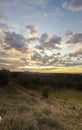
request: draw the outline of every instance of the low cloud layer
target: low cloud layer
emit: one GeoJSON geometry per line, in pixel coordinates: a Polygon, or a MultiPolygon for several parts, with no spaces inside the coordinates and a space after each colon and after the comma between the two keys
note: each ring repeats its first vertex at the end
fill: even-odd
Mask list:
{"type": "Polygon", "coordinates": [[[1,36],[3,32],[4,35],[3,40],[0,47],[1,50],[0,55],[0,67],[3,68],[3,67],[12,68],[12,70],[15,66],[18,68],[24,68],[24,66],[30,66],[28,67],[29,69],[31,65],[32,66],[40,68],[43,66],[46,70],[46,66],[49,66],[53,68],[60,67],[64,67],[81,66],[82,60],[81,62],[82,54],[82,50],[81,46],[82,40],[82,33],[74,33],[71,31],[67,31],[65,35],[65,37],[68,39],[65,41],[64,42],[63,38],[54,34],[42,33],[44,34],[38,35],[36,38],[37,30],[35,27],[36,26],[28,25],[27,24],[29,31],[30,29],[30,34],[34,37],[29,37],[29,33],[26,39],[24,36],[25,35],[18,34],[15,32],[6,31],[0,32],[0,36],[1,36]],[[78,47],[78,49],[72,50],[72,48],[69,52],[68,47],[69,44],[73,46],[74,48],[78,47]],[[6,58],[4,57],[8,57],[8,61],[6,58]],[[68,51],[63,51],[66,49],[68,51]]]}

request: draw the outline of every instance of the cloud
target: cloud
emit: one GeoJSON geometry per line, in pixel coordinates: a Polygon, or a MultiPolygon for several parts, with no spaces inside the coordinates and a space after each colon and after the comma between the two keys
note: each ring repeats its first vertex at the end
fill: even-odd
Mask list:
{"type": "Polygon", "coordinates": [[[51,53],[47,50],[42,52],[38,52],[38,50],[32,52],[34,53],[31,55],[31,60],[35,62],[36,64],[44,66],[49,65],[57,65],[55,64],[59,61],[60,57],[60,53],[58,52],[54,52],[56,53],[52,52],[51,53]]]}
{"type": "Polygon", "coordinates": [[[32,37],[27,39],[28,43],[33,43],[39,40],[39,38],[37,37],[32,37]]]}
{"type": "Polygon", "coordinates": [[[65,34],[65,36],[70,37],[74,34],[72,33],[74,32],[67,30],[65,34]]]}
{"type": "Polygon", "coordinates": [[[10,58],[10,56],[7,52],[1,51],[0,53],[0,57],[6,57],[6,59],[9,55],[10,58]]]}
{"type": "Polygon", "coordinates": [[[74,11],[78,11],[82,10],[82,0],[74,0],[74,2],[70,5],[70,9],[74,11]]]}
{"type": "Polygon", "coordinates": [[[80,56],[81,56],[82,59],[82,48],[80,48],[80,49],[74,52],[69,54],[70,59],[72,57],[76,57],[76,58],[80,56]]]}
{"type": "Polygon", "coordinates": [[[64,56],[64,58],[61,54],[60,56],[60,53],[52,54],[51,56],[45,55],[47,54],[42,55],[36,52],[35,51],[31,58],[32,61],[35,61],[35,65],[45,66],[46,69],[46,66],[52,66],[52,68],[59,67],[57,68],[62,67],[68,67],[77,66],[75,67],[82,65],[82,60],[78,62],[78,57],[77,56],[81,55],[80,56],[82,55],[82,50],[74,53],[70,53],[64,56]],[[72,57],[76,57],[76,59],[76,60],[71,59],[72,57]]]}
{"type": "Polygon", "coordinates": [[[41,61],[42,59],[41,53],[40,55],[38,52],[36,52],[31,56],[31,60],[32,60],[36,61],[34,60],[41,61]]]}
{"type": "Polygon", "coordinates": [[[8,30],[8,28],[7,24],[3,23],[0,23],[0,32],[3,32],[8,30]]]}
{"type": "Polygon", "coordinates": [[[29,60],[29,55],[28,57],[29,53],[22,53],[19,51],[15,49],[5,50],[3,49],[5,48],[0,48],[1,52],[0,53],[0,68],[3,68],[15,70],[16,68],[16,71],[19,66],[29,65],[30,61],[29,60]]]}
{"type": "Polygon", "coordinates": [[[25,39],[22,35],[18,34],[14,33],[16,32],[5,32],[5,41],[4,41],[5,43],[4,47],[3,45],[4,49],[8,50],[13,48],[22,52],[25,52],[27,50],[27,46],[25,42],[25,39]]]}
{"type": "Polygon", "coordinates": [[[77,34],[73,34],[68,40],[67,43],[72,44],[82,43],[82,33],[75,33],[77,34]]]}
{"type": "Polygon", "coordinates": [[[74,53],[69,53],[69,54],[62,56],[64,57],[61,56],[58,60],[57,64],[59,64],[56,66],[61,67],[77,67],[81,65],[82,65],[82,59],[81,61],[79,56],[78,58],[77,55],[75,57],[74,53]],[[79,57],[79,61],[78,59],[79,57]]]}
{"type": "Polygon", "coordinates": [[[39,41],[39,42],[43,44],[44,43],[46,43],[49,39],[48,34],[47,33],[43,33],[40,38],[39,41]]]}
{"type": "Polygon", "coordinates": [[[68,2],[64,2],[62,6],[64,7],[62,8],[66,8],[73,11],[81,11],[82,9],[82,0],[72,0],[74,1],[67,3],[68,2]]]}
{"type": "Polygon", "coordinates": [[[39,41],[41,42],[39,43],[46,43],[51,45],[51,43],[54,44],[61,44],[61,37],[60,37],[56,35],[50,35],[46,33],[43,33],[41,36],[39,41]]]}
{"type": "Polygon", "coordinates": [[[73,67],[78,66],[82,65],[82,61],[81,63],[75,62],[66,62],[68,63],[64,63],[65,68],[66,67],[70,67],[75,66],[73,67]]]}
{"type": "Polygon", "coordinates": [[[44,17],[47,18],[53,18],[53,20],[57,20],[63,16],[63,14],[59,8],[55,8],[57,9],[53,10],[53,12],[48,12],[43,14],[44,17]]]}
{"type": "Polygon", "coordinates": [[[38,65],[40,66],[29,66],[25,65],[27,66],[20,66],[19,68],[24,70],[25,69],[32,70],[36,69],[34,70],[48,70],[55,69],[57,67],[51,66],[47,66],[49,65],[43,66],[38,65]]]}
{"type": "MultiPolygon", "coordinates": [[[[38,34],[38,32],[35,26],[31,25],[26,25],[29,27],[26,27],[31,35],[31,37],[28,37],[26,38],[22,35],[15,32],[10,32],[5,30],[6,26],[6,24],[1,24],[1,27],[4,28],[4,32],[3,30],[5,36],[3,39],[3,43],[0,49],[1,50],[0,54],[1,62],[0,66],[7,66],[7,68],[14,68],[14,64],[17,68],[20,68],[22,66],[28,66],[29,69],[31,65],[32,66],[36,67],[36,68],[40,66],[42,67],[43,66],[47,69],[46,67],[49,66],[51,69],[57,67],[69,67],[81,65],[81,61],[78,60],[78,58],[81,59],[82,57],[82,48],[78,48],[76,51],[75,48],[78,44],[79,45],[81,46],[82,40],[82,33],[73,33],[73,32],[68,30],[65,35],[67,36],[66,47],[68,48],[63,47],[62,43],[63,43],[62,37],[58,36],[54,34],[43,33],[43,34],[37,36],[34,34],[38,34]],[[69,52],[69,50],[68,46],[70,43],[73,47],[69,52]],[[7,61],[5,57],[9,58],[8,59],[7,61]],[[73,51],[71,50],[74,49],[73,51]],[[63,55],[66,54],[65,56],[63,55]]],[[[2,29],[1,32],[2,34],[2,29]]],[[[65,44],[65,41],[64,42],[65,44]]]]}
{"type": "Polygon", "coordinates": [[[35,37],[38,36],[38,32],[37,28],[33,25],[27,25],[26,28],[29,32],[29,36],[31,37],[35,37]]]}
{"type": "Polygon", "coordinates": [[[33,42],[37,43],[35,46],[35,48],[39,49],[37,50],[51,49],[55,49],[60,50],[61,48],[57,45],[60,45],[62,40],[62,38],[56,35],[49,34],[45,33],[44,32],[41,36],[37,37],[32,37],[27,39],[28,43],[35,43],[33,42]]]}
{"type": "Polygon", "coordinates": [[[82,65],[82,47],[78,47],[78,50],[76,47],[76,50],[72,50],[74,51],[66,54],[62,57],[61,58],[62,61],[61,62],[62,65],[66,67],[73,67],[71,66],[77,67],[82,65]]]}
{"type": "Polygon", "coordinates": [[[40,45],[37,45],[37,48],[41,50],[42,49],[46,49],[44,48],[51,49],[55,49],[53,48],[57,49],[61,49],[55,45],[60,45],[62,40],[61,37],[60,37],[56,35],[50,35],[46,33],[43,33],[39,39],[39,41],[40,45]]]}
{"type": "Polygon", "coordinates": [[[44,56],[42,60],[43,65],[52,65],[56,64],[56,63],[58,60],[59,59],[52,54],[51,56],[45,55],[44,56]]]}

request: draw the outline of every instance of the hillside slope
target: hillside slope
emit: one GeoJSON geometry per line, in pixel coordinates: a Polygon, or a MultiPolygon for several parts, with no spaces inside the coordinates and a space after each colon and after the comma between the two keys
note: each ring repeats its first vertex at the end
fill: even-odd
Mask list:
{"type": "Polygon", "coordinates": [[[75,104],[67,102],[64,100],[59,100],[55,97],[50,97],[47,99],[43,98],[40,93],[32,90],[26,89],[22,87],[15,83],[11,83],[7,86],[3,86],[5,87],[3,89],[1,85],[0,88],[0,116],[2,117],[2,121],[0,123],[0,130],[82,130],[82,109],[81,111],[82,104],[75,104]]]}

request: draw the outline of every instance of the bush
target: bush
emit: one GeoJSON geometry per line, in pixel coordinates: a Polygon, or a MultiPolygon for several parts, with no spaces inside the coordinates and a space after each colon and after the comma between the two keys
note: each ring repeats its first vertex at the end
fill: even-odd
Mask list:
{"type": "Polygon", "coordinates": [[[82,91],[82,84],[81,81],[78,85],[78,88],[76,88],[80,91],[82,91]]]}
{"type": "Polygon", "coordinates": [[[49,91],[47,87],[42,90],[42,95],[44,98],[48,98],[49,96],[49,91]]]}

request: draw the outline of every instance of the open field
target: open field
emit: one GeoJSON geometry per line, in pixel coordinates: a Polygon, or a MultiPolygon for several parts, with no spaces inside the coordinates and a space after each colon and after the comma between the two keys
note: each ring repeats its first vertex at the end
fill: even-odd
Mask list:
{"type": "Polygon", "coordinates": [[[51,93],[49,93],[49,98],[45,99],[46,98],[42,97],[40,93],[35,91],[23,88],[21,86],[14,84],[16,85],[12,87],[12,84],[10,84],[6,89],[2,88],[0,88],[0,116],[2,117],[2,121],[0,123],[0,130],[82,130],[82,92],[75,91],[71,90],[69,91],[65,90],[61,90],[51,93]]]}
{"type": "Polygon", "coordinates": [[[23,72],[25,73],[17,72],[11,72],[7,70],[1,70],[0,73],[0,130],[82,130],[82,75],[80,74],[52,74],[46,74],[23,72]]]}
{"type": "Polygon", "coordinates": [[[60,89],[56,91],[50,93],[50,97],[52,97],[60,100],[61,101],[66,100],[66,102],[76,104],[82,104],[82,91],[71,90],[67,89],[60,89]]]}

